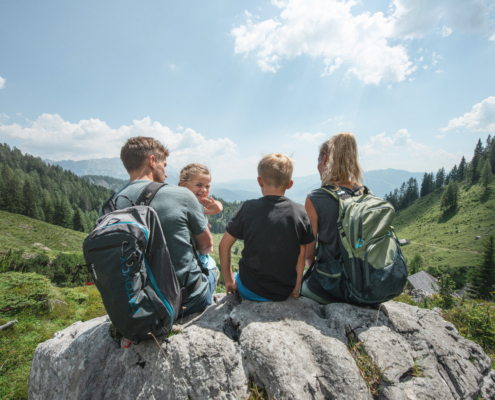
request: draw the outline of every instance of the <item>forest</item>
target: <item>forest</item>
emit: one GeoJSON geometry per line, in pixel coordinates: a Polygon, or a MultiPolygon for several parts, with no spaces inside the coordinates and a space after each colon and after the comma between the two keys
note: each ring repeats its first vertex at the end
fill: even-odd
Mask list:
{"type": "Polygon", "coordinates": [[[495,137],[488,136],[484,146],[480,138],[476,145],[473,156],[469,163],[463,155],[459,164],[454,166],[448,174],[443,167],[439,169],[437,173],[425,173],[420,188],[416,179],[411,178],[406,182],[402,183],[401,187],[383,197],[392,204],[397,211],[404,209],[414,202],[418,198],[427,196],[434,191],[452,183],[449,189],[445,204],[445,208],[451,208],[454,204],[458,188],[454,183],[464,181],[471,184],[476,183],[480,183],[486,187],[491,179],[492,173],[495,169],[495,137]]]}
{"type": "Polygon", "coordinates": [[[106,199],[111,195],[112,191],[101,186],[92,184],[87,180],[59,166],[46,164],[42,159],[28,154],[24,154],[17,148],[12,148],[7,144],[0,144],[0,209],[11,213],[20,214],[63,227],[89,233],[98,217],[98,210],[106,199]]]}

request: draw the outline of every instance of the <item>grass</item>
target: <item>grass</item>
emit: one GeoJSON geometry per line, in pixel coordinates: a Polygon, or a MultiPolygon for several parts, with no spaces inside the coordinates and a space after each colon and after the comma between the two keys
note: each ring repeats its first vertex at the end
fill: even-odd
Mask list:
{"type": "Polygon", "coordinates": [[[0,309],[9,311],[0,311],[0,326],[14,319],[18,320],[17,324],[10,328],[0,331],[0,365],[4,365],[0,371],[0,398],[5,400],[10,399],[27,399],[27,388],[32,356],[38,344],[52,338],[54,333],[63,329],[77,321],[86,321],[106,314],[98,290],[93,286],[61,289],[52,286],[48,278],[35,274],[28,273],[9,272],[0,275],[0,309]]]}
{"type": "MultiPolygon", "coordinates": [[[[225,285],[224,280],[220,266],[220,262],[218,250],[218,246],[224,234],[212,234],[214,243],[214,251],[210,255],[215,261],[220,272],[220,276],[215,292],[218,293],[225,293],[225,285]]],[[[238,271],[239,265],[239,261],[241,257],[241,253],[244,247],[244,241],[238,240],[232,248],[231,253],[231,261],[234,273],[234,274],[238,271]]]]}
{"type": "Polygon", "coordinates": [[[251,374],[248,385],[249,389],[249,395],[248,400],[268,400],[269,398],[264,388],[261,388],[257,386],[252,375],[251,374]]]}
{"type": "Polygon", "coordinates": [[[403,248],[404,254],[408,260],[412,260],[414,254],[419,253],[425,262],[425,268],[443,266],[448,264],[452,267],[466,267],[476,265],[483,249],[481,240],[475,240],[476,236],[486,237],[491,234],[495,233],[495,183],[491,183],[487,191],[479,185],[471,185],[461,184],[459,206],[455,212],[444,213],[440,208],[440,204],[445,188],[439,189],[429,195],[417,200],[407,208],[398,212],[394,220],[394,226],[399,237],[409,239],[411,244],[403,248]]]}
{"type": "Polygon", "coordinates": [[[82,242],[88,234],[68,229],[67,229],[21,215],[0,211],[0,254],[5,253],[9,248],[23,250],[28,254],[36,254],[43,251],[40,247],[46,247],[50,249],[49,254],[53,252],[82,252],[82,242]],[[42,245],[33,246],[37,243],[42,245]]]}
{"type": "Polygon", "coordinates": [[[383,378],[383,374],[375,363],[374,364],[370,356],[368,355],[362,342],[357,341],[351,332],[348,336],[348,348],[356,363],[359,369],[360,373],[367,385],[370,393],[375,398],[377,398],[379,389],[379,385],[383,378]]]}

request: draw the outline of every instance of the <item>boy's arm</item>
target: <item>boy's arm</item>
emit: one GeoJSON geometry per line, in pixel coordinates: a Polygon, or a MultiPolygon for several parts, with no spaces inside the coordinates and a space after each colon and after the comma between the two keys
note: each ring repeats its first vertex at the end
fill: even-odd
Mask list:
{"type": "Polygon", "coordinates": [[[300,245],[300,255],[299,255],[297,264],[296,268],[297,276],[296,285],[292,293],[291,294],[292,297],[299,297],[299,293],[302,280],[304,271],[305,263],[305,259],[306,245],[300,245]]]}
{"type": "Polygon", "coordinates": [[[226,294],[229,294],[231,292],[237,291],[237,285],[234,278],[232,270],[231,261],[231,249],[234,244],[237,240],[236,238],[232,236],[227,232],[225,232],[224,236],[223,236],[219,246],[219,252],[221,268],[224,279],[225,284],[226,294]]]}
{"type": "MultiPolygon", "coordinates": [[[[312,228],[315,239],[317,236],[318,226],[318,216],[315,208],[308,196],[305,203],[305,208],[309,218],[312,228]]],[[[309,268],[315,260],[315,255],[316,239],[312,242],[306,246],[306,254],[305,256],[306,260],[306,264],[309,268]]]]}

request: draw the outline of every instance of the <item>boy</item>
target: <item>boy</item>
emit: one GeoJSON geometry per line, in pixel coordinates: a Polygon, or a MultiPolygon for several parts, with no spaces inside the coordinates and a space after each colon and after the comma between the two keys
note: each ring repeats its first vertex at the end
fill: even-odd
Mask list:
{"type": "Polygon", "coordinates": [[[298,297],[305,263],[305,245],[315,240],[309,219],[303,205],[298,204],[283,196],[286,190],[293,186],[292,175],[293,169],[292,160],[287,156],[277,152],[263,157],[258,166],[258,180],[263,196],[259,199],[245,201],[226,226],[226,230],[219,247],[220,261],[227,294],[238,290],[243,299],[255,301],[285,301],[289,296],[298,297]],[[231,266],[231,248],[238,239],[244,241],[244,247],[239,265],[239,272],[234,278],[231,266]]]}

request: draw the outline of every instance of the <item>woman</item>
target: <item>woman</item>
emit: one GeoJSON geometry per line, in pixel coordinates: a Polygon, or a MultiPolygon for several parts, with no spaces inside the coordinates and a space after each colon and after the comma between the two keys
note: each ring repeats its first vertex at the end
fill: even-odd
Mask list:
{"type": "MultiPolygon", "coordinates": [[[[342,289],[341,268],[338,261],[341,254],[339,243],[337,223],[339,216],[339,202],[327,192],[320,188],[309,193],[305,203],[305,207],[313,228],[313,232],[319,243],[318,254],[315,254],[316,240],[306,246],[306,263],[308,267],[312,266],[316,259],[318,264],[327,264],[327,270],[334,272],[332,279],[328,279],[328,274],[323,280],[318,271],[307,274],[301,288],[301,294],[306,297],[311,298],[323,304],[328,304],[332,302],[343,300],[332,296],[328,292],[337,293],[342,289]],[[334,264],[328,270],[328,264],[334,264]]],[[[317,166],[322,182],[322,187],[329,190],[337,187],[349,194],[361,190],[362,182],[362,176],[358,161],[358,147],[354,137],[351,133],[345,132],[334,136],[321,145],[317,166]]]]}

